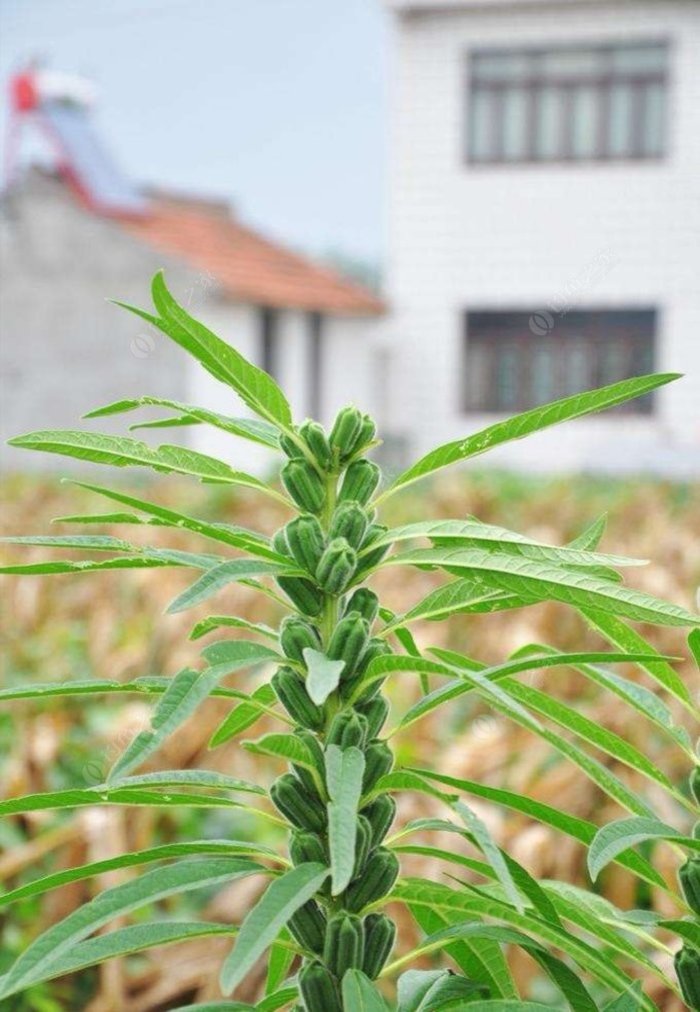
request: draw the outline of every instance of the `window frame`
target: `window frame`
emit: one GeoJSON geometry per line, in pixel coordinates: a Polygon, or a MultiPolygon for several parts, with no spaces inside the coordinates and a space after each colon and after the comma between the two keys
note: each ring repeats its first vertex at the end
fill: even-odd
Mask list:
{"type": "MultiPolygon", "coordinates": [[[[462,116],[462,160],[470,169],[563,166],[606,166],[621,164],[657,165],[668,158],[671,135],[670,125],[672,112],[671,94],[673,57],[672,40],[666,35],[624,40],[613,38],[512,46],[479,45],[470,47],[465,53],[462,86],[462,99],[466,114],[462,116]],[[523,157],[511,158],[504,157],[498,139],[503,112],[493,117],[491,128],[495,136],[494,155],[488,158],[476,157],[473,151],[472,122],[476,85],[475,57],[507,55],[528,57],[534,68],[536,59],[551,54],[588,52],[594,50],[607,54],[608,70],[596,77],[560,75],[548,78],[529,72],[511,82],[524,90],[526,97],[527,121],[526,148],[523,157]],[[595,152],[590,155],[575,155],[572,151],[572,124],[561,111],[560,131],[564,130],[565,143],[564,152],[553,157],[538,157],[535,152],[536,93],[541,88],[552,85],[568,93],[566,100],[570,106],[573,88],[577,85],[588,84],[603,90],[599,109],[600,113],[595,152]],[[633,150],[626,154],[609,154],[607,135],[610,119],[612,83],[634,82],[634,118],[632,126],[633,150]],[[665,110],[659,151],[646,155],[640,148],[643,138],[642,93],[654,83],[664,85],[665,110]],[[666,64],[664,70],[649,72],[615,72],[610,64],[612,53],[644,46],[662,46],[666,52],[666,64]]],[[[484,93],[496,93],[496,101],[502,106],[502,97],[507,85],[504,80],[499,83],[477,86],[484,93]]]]}
{"type": "MultiPolygon", "coordinates": [[[[547,347],[547,342],[557,340],[557,329],[561,343],[571,339],[571,334],[562,333],[569,319],[583,314],[591,317],[585,347],[590,373],[585,386],[575,390],[566,390],[570,377],[566,374],[567,352],[552,357],[555,380],[553,393],[541,401],[531,398],[515,402],[508,406],[496,403],[499,395],[495,379],[498,356],[492,353],[487,361],[490,389],[484,405],[474,404],[471,388],[474,342],[484,343],[488,338],[484,331],[476,338],[470,330],[470,319],[479,315],[524,317],[529,321],[543,310],[529,306],[512,305],[475,305],[462,308],[460,315],[459,352],[460,371],[459,394],[459,411],[460,415],[503,417],[535,408],[549,402],[637,375],[653,372],[658,366],[662,312],[659,305],[644,304],[576,306],[566,313],[554,317],[553,327],[542,334],[524,328],[510,336],[502,336],[503,345],[510,343],[520,345],[532,340],[528,353],[523,357],[526,369],[524,375],[529,393],[534,389],[532,383],[534,354],[538,349],[547,347]],[[640,342],[636,354],[642,346],[650,355],[651,363],[643,372],[612,378],[601,375],[602,359],[595,354],[601,346],[605,314],[635,313],[648,315],[649,334],[639,338],[627,337],[628,342],[640,342]]],[[[657,401],[653,393],[606,412],[611,416],[650,420],[656,415],[657,401]]],[[[623,342],[626,338],[619,332],[618,341],[623,342]]],[[[569,351],[576,349],[572,342],[569,351]]]]}

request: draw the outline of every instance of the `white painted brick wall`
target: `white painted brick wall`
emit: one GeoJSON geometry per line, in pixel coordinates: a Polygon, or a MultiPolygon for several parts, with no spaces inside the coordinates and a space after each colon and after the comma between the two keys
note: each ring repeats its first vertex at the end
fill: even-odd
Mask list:
{"type": "Polygon", "coordinates": [[[575,287],[601,254],[611,262],[594,285],[583,286],[576,299],[578,308],[618,308],[655,305],[659,308],[658,369],[686,372],[688,378],[660,393],[653,419],[618,416],[577,421],[492,455],[492,463],[566,469],[650,469],[677,474],[700,473],[700,58],[700,5],[692,2],[572,3],[433,10],[394,15],[389,234],[388,297],[394,311],[389,328],[396,378],[394,428],[407,433],[417,453],[437,442],[459,437],[496,419],[465,414],[460,409],[463,362],[463,312],[471,308],[545,307],[575,287]],[[668,38],[671,44],[669,151],[663,162],[598,165],[468,167],[463,156],[466,116],[466,54],[472,47],[621,41],[668,38]]]}

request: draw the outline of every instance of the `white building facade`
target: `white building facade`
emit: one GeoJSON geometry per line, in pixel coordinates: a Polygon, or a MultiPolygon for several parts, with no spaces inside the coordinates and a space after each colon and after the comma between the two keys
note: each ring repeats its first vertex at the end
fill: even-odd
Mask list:
{"type": "Polygon", "coordinates": [[[388,395],[394,427],[416,454],[545,401],[648,371],[684,372],[686,378],[625,409],[573,422],[520,444],[512,443],[489,456],[491,464],[563,471],[654,472],[679,477],[700,475],[700,4],[692,0],[605,2],[586,0],[390,0],[393,51],[388,282],[393,388],[388,395]]]}

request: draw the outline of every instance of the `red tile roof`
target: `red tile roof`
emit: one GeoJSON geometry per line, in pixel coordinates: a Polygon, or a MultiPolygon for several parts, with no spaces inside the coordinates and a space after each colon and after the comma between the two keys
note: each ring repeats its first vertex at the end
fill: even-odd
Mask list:
{"type": "Polygon", "coordinates": [[[344,315],[378,315],[386,309],[382,301],[368,289],[342,278],[329,269],[316,265],[304,257],[264,238],[218,208],[195,202],[155,200],[146,216],[122,220],[122,225],[126,230],[163,253],[177,256],[196,269],[212,275],[230,297],[237,300],[272,307],[282,307],[344,315]]]}

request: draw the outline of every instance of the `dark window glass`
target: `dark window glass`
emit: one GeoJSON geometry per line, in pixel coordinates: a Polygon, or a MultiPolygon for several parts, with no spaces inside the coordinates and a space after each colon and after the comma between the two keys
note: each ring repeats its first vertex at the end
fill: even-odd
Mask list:
{"type": "Polygon", "coordinates": [[[311,418],[320,419],[323,415],[322,395],[323,381],[323,318],[321,313],[317,312],[308,313],[309,335],[308,384],[309,394],[309,400],[308,413],[311,418]]]}
{"type": "Polygon", "coordinates": [[[261,351],[260,360],[261,368],[275,378],[279,379],[278,371],[279,367],[278,354],[278,312],[270,307],[262,307],[260,311],[260,335],[261,351]]]}
{"type": "MultiPolygon", "coordinates": [[[[573,311],[558,317],[543,313],[478,311],[466,313],[466,359],[464,407],[466,411],[507,412],[522,411],[565,396],[653,371],[656,322],[656,312],[652,309],[573,311]]],[[[648,395],[615,409],[622,412],[648,413],[653,409],[652,396],[648,395]]]]}
{"type": "Polygon", "coordinates": [[[469,157],[474,162],[506,162],[643,158],[653,158],[663,155],[666,113],[667,47],[663,42],[630,45],[508,51],[475,51],[470,58],[469,157]]]}

